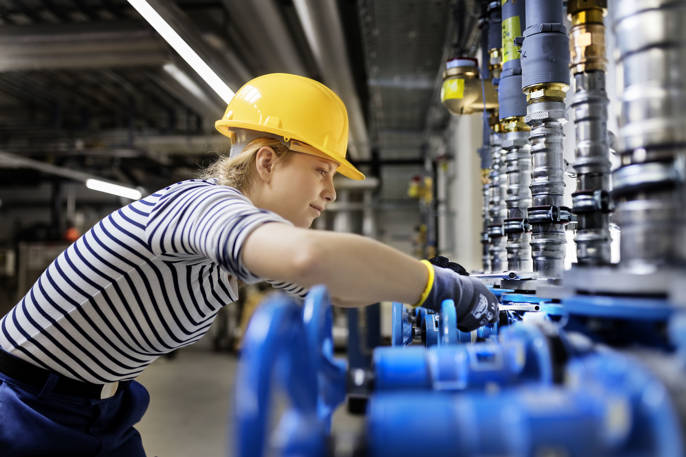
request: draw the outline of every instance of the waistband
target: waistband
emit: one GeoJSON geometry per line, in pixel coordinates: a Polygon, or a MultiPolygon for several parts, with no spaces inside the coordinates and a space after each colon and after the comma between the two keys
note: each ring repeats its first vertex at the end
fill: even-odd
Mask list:
{"type": "Polygon", "coordinates": [[[16,381],[37,389],[41,394],[51,392],[90,399],[106,399],[115,395],[119,388],[125,386],[129,381],[96,384],[75,380],[39,367],[10,354],[0,349],[0,371],[16,381]]]}

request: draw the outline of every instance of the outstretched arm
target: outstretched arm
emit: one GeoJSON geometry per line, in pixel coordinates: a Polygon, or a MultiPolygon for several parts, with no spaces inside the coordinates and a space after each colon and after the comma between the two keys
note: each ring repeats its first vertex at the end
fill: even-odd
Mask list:
{"type": "Polygon", "coordinates": [[[279,223],[267,223],[255,229],[244,242],[242,256],[244,265],[253,273],[261,277],[296,283],[308,287],[318,284],[326,284],[331,295],[340,303],[362,305],[381,301],[398,301],[410,304],[417,302],[426,286],[429,274],[426,267],[419,261],[399,251],[374,240],[359,235],[302,229],[279,223]]]}

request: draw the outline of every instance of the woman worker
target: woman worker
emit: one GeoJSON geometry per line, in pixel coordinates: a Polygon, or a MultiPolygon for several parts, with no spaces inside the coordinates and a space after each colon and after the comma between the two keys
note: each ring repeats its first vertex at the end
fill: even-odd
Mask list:
{"type": "Polygon", "coordinates": [[[0,452],[4,457],[46,455],[144,456],[141,440],[133,425],[140,420],[149,402],[147,391],[133,379],[159,356],[197,341],[207,331],[219,308],[237,299],[237,279],[250,283],[267,280],[295,295],[303,296],[309,286],[325,283],[337,305],[355,305],[391,300],[438,309],[443,299],[454,298],[461,330],[470,330],[497,319],[497,299],[477,280],[411,257],[371,239],[355,235],[307,229],[336,197],[333,181],[336,172],[355,180],[365,177],[345,159],[348,134],[346,107],[334,92],[314,80],[289,74],[270,74],[253,79],[239,89],[215,127],[231,140],[230,156],[220,159],[205,172],[205,179],[192,179],[171,185],[108,215],[59,255],[16,306],[0,322],[0,452]]]}

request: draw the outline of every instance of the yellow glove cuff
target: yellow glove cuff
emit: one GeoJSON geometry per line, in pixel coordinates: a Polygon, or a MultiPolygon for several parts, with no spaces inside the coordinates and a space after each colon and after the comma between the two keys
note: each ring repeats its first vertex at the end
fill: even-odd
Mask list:
{"type": "Polygon", "coordinates": [[[433,286],[435,275],[435,271],[432,264],[427,260],[421,260],[421,263],[425,265],[429,273],[427,283],[422,293],[418,302],[412,306],[417,307],[423,305],[427,298],[433,286]]]}

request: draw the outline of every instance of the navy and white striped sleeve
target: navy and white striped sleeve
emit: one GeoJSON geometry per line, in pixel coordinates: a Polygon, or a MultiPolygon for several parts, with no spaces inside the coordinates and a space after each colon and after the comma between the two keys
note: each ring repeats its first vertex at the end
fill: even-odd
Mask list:
{"type": "Polygon", "coordinates": [[[189,180],[170,187],[165,190],[151,209],[145,229],[146,237],[153,254],[179,257],[191,257],[198,256],[207,257],[244,282],[252,283],[263,280],[247,270],[242,262],[241,254],[244,241],[253,230],[265,223],[274,222],[292,224],[275,213],[255,207],[244,195],[234,188],[214,184],[210,181],[196,180],[189,180]]]}
{"type": "Polygon", "coordinates": [[[291,283],[277,281],[267,280],[266,282],[270,284],[273,288],[278,289],[283,291],[300,302],[304,302],[304,300],[309,290],[308,288],[291,283]]]}

